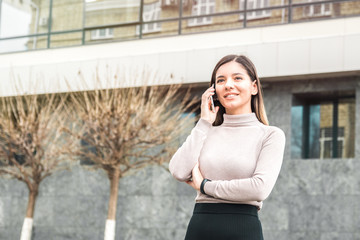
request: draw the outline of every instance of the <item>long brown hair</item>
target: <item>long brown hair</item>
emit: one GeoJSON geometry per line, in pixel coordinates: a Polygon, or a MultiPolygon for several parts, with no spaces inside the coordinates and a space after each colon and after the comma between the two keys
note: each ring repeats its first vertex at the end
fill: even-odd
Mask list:
{"type": "MultiPolygon", "coordinates": [[[[229,62],[234,61],[238,63],[243,67],[244,67],[252,82],[256,81],[256,85],[258,91],[256,95],[252,95],[251,100],[251,109],[255,114],[259,121],[265,125],[269,125],[267,117],[263,100],[262,90],[260,81],[255,67],[251,60],[247,57],[243,55],[227,55],[221,59],[216,65],[212,73],[211,81],[210,86],[214,84],[214,88],[215,86],[216,74],[219,68],[223,65],[229,62]]],[[[213,124],[215,126],[221,125],[223,122],[223,114],[225,113],[225,109],[219,101],[218,105],[220,107],[215,120],[213,124]]]]}

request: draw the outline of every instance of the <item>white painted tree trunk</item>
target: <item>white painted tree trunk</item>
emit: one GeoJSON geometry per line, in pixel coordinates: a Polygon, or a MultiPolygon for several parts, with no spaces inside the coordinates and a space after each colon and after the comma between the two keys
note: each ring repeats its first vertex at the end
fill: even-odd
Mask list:
{"type": "Polygon", "coordinates": [[[115,227],[116,223],[115,220],[107,219],[106,222],[104,238],[104,240],[115,240],[115,227]]]}
{"type": "Polygon", "coordinates": [[[33,223],[33,218],[27,218],[27,216],[24,220],[24,221],[21,233],[20,240],[31,240],[32,231],[33,223]]]}

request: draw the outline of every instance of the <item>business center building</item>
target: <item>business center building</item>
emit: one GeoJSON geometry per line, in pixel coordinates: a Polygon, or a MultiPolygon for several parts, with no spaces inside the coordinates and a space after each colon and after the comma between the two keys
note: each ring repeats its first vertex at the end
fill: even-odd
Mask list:
{"type": "MultiPolygon", "coordinates": [[[[265,102],[270,124],[283,128],[287,138],[283,167],[276,185],[271,195],[265,202],[260,214],[266,239],[360,239],[360,172],[360,51],[360,1],[272,0],[55,0],[1,0],[0,5],[0,96],[16,95],[13,82],[21,83],[23,93],[68,92],[64,79],[72,83],[75,90],[87,90],[75,88],[79,70],[90,79],[98,69],[122,69],[129,72],[150,69],[169,78],[160,84],[194,84],[193,91],[200,96],[208,85],[213,67],[220,58],[227,54],[244,54],[250,57],[256,65],[264,88],[265,102]]],[[[87,171],[76,165],[71,172],[60,172],[48,178],[41,186],[34,217],[34,239],[102,239],[105,224],[108,193],[108,181],[104,173],[87,171]]],[[[120,239],[182,239],[192,210],[195,194],[189,187],[172,179],[170,174],[156,167],[149,167],[132,176],[122,179],[120,185],[116,236],[120,239]]],[[[0,239],[15,239],[19,237],[27,200],[27,188],[19,181],[0,178],[0,239]]]]}

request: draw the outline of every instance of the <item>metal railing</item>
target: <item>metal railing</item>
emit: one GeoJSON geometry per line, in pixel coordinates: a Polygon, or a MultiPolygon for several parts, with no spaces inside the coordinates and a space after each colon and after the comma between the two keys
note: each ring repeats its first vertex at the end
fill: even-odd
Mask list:
{"type": "MultiPolygon", "coordinates": [[[[187,33],[183,32],[182,22],[191,19],[209,17],[220,17],[229,15],[242,14],[243,18],[240,22],[242,21],[242,25],[241,28],[249,28],[255,26],[248,26],[247,23],[252,20],[247,20],[247,15],[252,12],[257,11],[287,10],[287,21],[280,23],[285,24],[293,23],[293,10],[300,7],[313,6],[320,4],[330,4],[350,2],[355,2],[360,4],[360,0],[356,1],[352,0],[335,0],[315,1],[299,3],[293,3],[292,0],[288,0],[287,4],[273,6],[253,9],[247,9],[247,0],[244,1],[244,10],[236,10],[224,12],[211,13],[211,14],[184,16],[183,11],[183,1],[180,0],[178,5],[178,17],[169,18],[150,21],[143,21],[144,0],[141,0],[139,8],[139,17],[138,21],[127,22],[123,23],[92,26],[85,26],[85,19],[86,13],[85,4],[85,0],[83,4],[83,21],[82,28],[60,31],[52,31],[53,0],[50,0],[48,20],[49,20],[48,25],[47,32],[17,36],[0,38],[0,45],[3,41],[24,38],[33,38],[35,39],[39,37],[47,36],[46,48],[51,48],[51,37],[55,35],[73,33],[81,33],[81,45],[110,42],[119,41],[127,41],[125,40],[101,41],[87,42],[85,33],[88,31],[108,28],[137,27],[138,25],[139,32],[134,34],[134,36],[131,40],[140,39],[144,38],[143,25],[146,24],[171,22],[178,21],[177,35],[191,34],[198,33],[203,31],[187,33]]],[[[359,13],[340,16],[327,16],[332,19],[342,17],[356,16],[360,15],[360,9],[359,13]]],[[[318,17],[313,19],[305,19],[302,21],[315,21],[320,19],[318,17]]],[[[277,24],[265,24],[261,25],[257,25],[256,27],[261,26],[272,26],[277,24]]],[[[1,12],[1,5],[2,1],[0,0],[0,14],[1,12]]],[[[152,37],[164,37],[156,35],[152,37]]],[[[35,50],[37,49],[30,49],[24,51],[35,50]]],[[[8,53],[13,51],[6,52],[0,52],[1,53],[8,53]]],[[[218,30],[208,30],[211,31],[220,31],[218,30]]],[[[301,22],[300,20],[295,22],[301,22]]],[[[44,49],[43,47],[38,49],[44,49]]]]}

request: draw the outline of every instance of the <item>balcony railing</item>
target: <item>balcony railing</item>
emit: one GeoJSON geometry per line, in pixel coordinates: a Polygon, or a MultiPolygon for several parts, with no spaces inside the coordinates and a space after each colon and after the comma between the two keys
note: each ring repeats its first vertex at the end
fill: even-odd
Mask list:
{"type": "Polygon", "coordinates": [[[13,6],[5,1],[0,0],[0,53],[4,53],[72,46],[121,41],[177,35],[181,35],[215,31],[239,29],[301,22],[322,20],[360,15],[360,0],[327,0],[323,1],[309,0],[230,0],[226,1],[204,0],[164,0],[145,5],[144,0],[130,4],[125,4],[120,1],[106,0],[95,1],[85,0],[74,0],[73,7],[68,5],[55,5],[55,0],[48,0],[47,5],[40,1],[41,6],[32,2],[27,6],[21,6],[21,1],[13,6]],[[15,27],[25,21],[22,19],[27,19],[30,34],[24,34],[22,29],[15,27]],[[7,17],[14,9],[21,13],[12,14],[13,17],[7,17]],[[19,32],[12,33],[9,29],[19,29],[19,32]],[[119,15],[127,17],[119,21],[119,15]],[[49,14],[40,16],[44,11],[49,14]],[[13,16],[19,16],[16,20],[13,16]]]}

